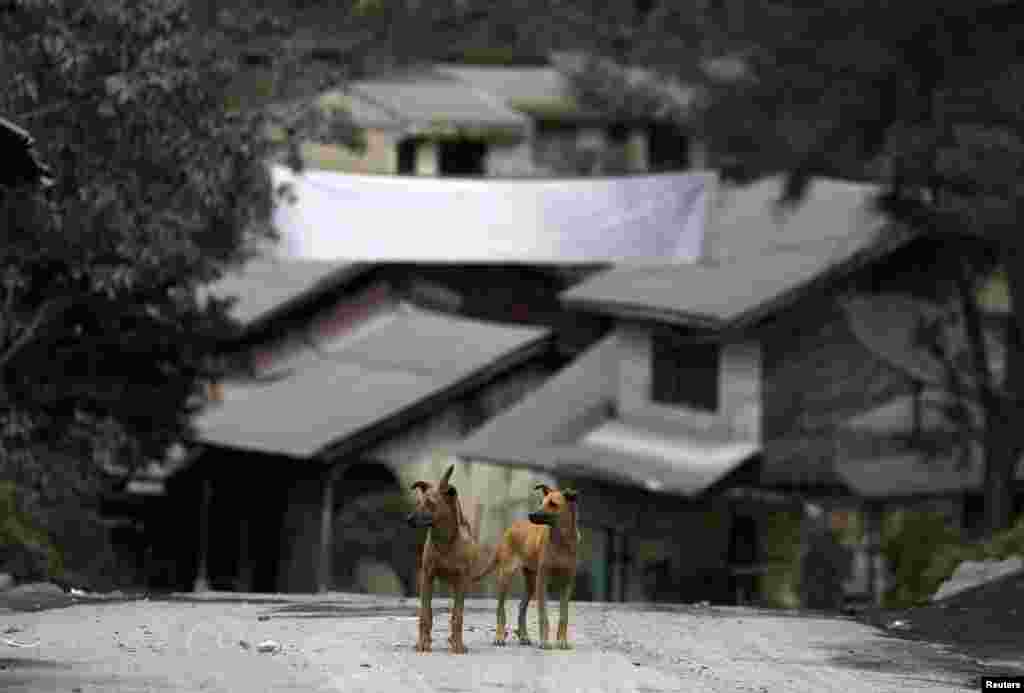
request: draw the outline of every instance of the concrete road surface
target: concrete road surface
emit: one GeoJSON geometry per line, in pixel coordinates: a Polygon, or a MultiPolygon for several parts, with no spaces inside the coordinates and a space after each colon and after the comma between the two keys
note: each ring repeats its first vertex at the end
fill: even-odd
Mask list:
{"type": "MultiPolygon", "coordinates": [[[[1024,654],[1016,661],[985,662],[955,654],[938,645],[903,640],[849,619],[735,608],[578,603],[572,606],[570,627],[571,651],[544,651],[534,646],[493,647],[494,600],[467,600],[465,641],[470,653],[458,657],[447,652],[448,599],[435,599],[434,653],[415,653],[416,600],[359,595],[297,596],[211,594],[206,596],[83,604],[42,611],[0,610],[0,691],[20,692],[193,691],[253,693],[261,691],[310,691],[459,693],[463,692],[652,693],[664,691],[782,693],[949,691],[975,690],[981,674],[1018,674],[1024,671],[1024,654]],[[280,645],[279,652],[260,652],[258,646],[269,639],[280,645]]],[[[530,629],[535,637],[537,616],[531,604],[530,629]]],[[[515,618],[516,602],[507,608],[510,622],[515,618]]],[[[558,608],[548,610],[554,629],[558,608]]]]}

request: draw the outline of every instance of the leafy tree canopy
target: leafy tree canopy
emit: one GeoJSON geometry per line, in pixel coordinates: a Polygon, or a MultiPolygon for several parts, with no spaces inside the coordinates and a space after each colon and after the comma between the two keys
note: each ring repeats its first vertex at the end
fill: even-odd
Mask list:
{"type": "Polygon", "coordinates": [[[192,401],[210,371],[217,337],[228,324],[223,303],[198,301],[196,289],[245,257],[256,241],[273,237],[268,221],[272,195],[264,162],[270,153],[263,115],[226,111],[224,92],[232,67],[216,53],[217,36],[202,37],[192,31],[185,5],[177,0],[3,0],[0,15],[0,113],[30,131],[43,160],[51,164],[57,184],[45,192],[27,186],[0,189],[3,234],[0,251],[0,470],[26,487],[56,494],[90,478],[100,460],[132,465],[162,455],[169,444],[187,434],[192,401]],[[48,469],[42,453],[57,450],[81,462],[81,469],[48,469]]]}
{"type": "Polygon", "coordinates": [[[882,185],[881,206],[896,220],[948,244],[956,261],[942,268],[935,267],[932,281],[949,285],[968,345],[963,363],[950,364],[950,391],[981,406],[980,421],[961,429],[984,445],[986,522],[989,532],[1011,525],[1013,477],[1024,446],[1019,430],[1024,418],[1024,251],[1018,220],[1024,208],[1024,89],[1024,58],[1020,57],[1015,29],[1024,17],[1020,4],[1002,0],[938,1],[924,7],[865,0],[806,3],[778,0],[769,3],[743,4],[743,18],[731,17],[708,50],[717,55],[742,56],[746,69],[739,78],[710,83],[700,127],[726,173],[743,181],[776,171],[789,174],[785,201],[798,202],[812,177],[823,175],[871,180],[882,185]],[[1006,366],[1000,379],[994,371],[975,291],[996,262],[1005,268],[1013,314],[1005,330],[1006,366]]]}

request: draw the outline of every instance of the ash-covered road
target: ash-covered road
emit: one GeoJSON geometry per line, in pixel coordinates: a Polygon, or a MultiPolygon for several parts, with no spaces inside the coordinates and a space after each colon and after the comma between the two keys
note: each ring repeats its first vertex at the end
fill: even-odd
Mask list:
{"type": "MultiPolygon", "coordinates": [[[[494,600],[467,599],[465,640],[470,654],[458,657],[447,652],[448,599],[435,599],[434,653],[415,653],[417,600],[344,594],[304,596],[210,594],[200,597],[84,604],[43,611],[0,610],[0,690],[32,692],[165,691],[338,691],[452,693],[521,691],[563,693],[694,691],[721,692],[836,693],[975,690],[980,674],[1017,674],[1024,661],[985,662],[951,652],[943,646],[904,640],[850,619],[747,609],[692,606],[669,607],[581,603],[573,605],[570,626],[571,651],[541,650],[535,646],[493,647],[494,600]],[[281,645],[278,652],[260,652],[258,645],[269,640],[281,645]]],[[[516,601],[508,604],[509,621],[515,620],[516,601]]],[[[531,636],[536,633],[536,614],[530,609],[531,636]]],[[[555,626],[557,607],[548,613],[555,626]]]]}

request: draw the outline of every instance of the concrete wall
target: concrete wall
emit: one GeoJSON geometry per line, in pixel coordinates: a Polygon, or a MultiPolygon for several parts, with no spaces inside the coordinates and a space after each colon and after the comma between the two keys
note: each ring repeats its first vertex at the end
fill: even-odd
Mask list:
{"type": "Polygon", "coordinates": [[[488,145],[485,167],[486,175],[496,177],[527,177],[535,174],[535,169],[532,158],[532,153],[529,139],[514,145],[488,145]]]}
{"type": "Polygon", "coordinates": [[[436,142],[422,141],[416,145],[415,170],[415,175],[420,176],[435,176],[439,175],[440,169],[440,147],[436,142]]]}
{"type": "Polygon", "coordinates": [[[761,395],[762,369],[760,344],[753,340],[724,345],[721,352],[719,380],[719,412],[713,413],[651,402],[652,370],[652,343],[650,326],[626,323],[620,326],[617,331],[620,354],[618,407],[622,413],[641,412],[648,415],[655,414],[699,430],[716,430],[742,439],[756,441],[761,440],[761,395]]]}
{"type": "Polygon", "coordinates": [[[650,169],[648,154],[648,134],[645,130],[635,129],[630,132],[628,138],[625,149],[625,158],[628,172],[646,172],[650,169]]]}
{"type": "Polygon", "coordinates": [[[399,138],[397,133],[367,128],[364,132],[366,144],[365,152],[359,153],[338,145],[326,145],[308,142],[303,144],[302,151],[304,161],[312,168],[367,174],[395,174],[397,170],[397,146],[399,138]]]}
{"type": "Polygon", "coordinates": [[[575,130],[568,128],[563,129],[541,129],[535,132],[534,139],[530,144],[531,150],[531,160],[537,175],[574,175],[577,170],[577,143],[575,130]]]}

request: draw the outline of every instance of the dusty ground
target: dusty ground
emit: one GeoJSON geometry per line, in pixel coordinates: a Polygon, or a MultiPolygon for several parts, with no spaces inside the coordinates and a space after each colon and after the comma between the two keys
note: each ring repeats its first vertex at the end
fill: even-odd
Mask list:
{"type": "Polygon", "coordinates": [[[889,632],[907,639],[928,641],[946,644],[961,654],[985,661],[1024,660],[1024,573],[1017,573],[988,583],[952,596],[940,602],[909,610],[879,612],[867,615],[865,622],[884,627],[895,622],[901,622],[889,632]]]}
{"type": "MultiPolygon", "coordinates": [[[[913,627],[882,629],[851,619],[735,608],[623,605],[580,603],[573,606],[570,633],[576,649],[566,652],[511,645],[505,648],[493,647],[494,600],[469,600],[465,619],[468,656],[453,656],[446,651],[448,600],[436,599],[434,653],[415,653],[416,601],[360,595],[292,596],[210,594],[199,598],[76,600],[60,595],[0,599],[0,689],[7,691],[241,691],[418,691],[422,692],[595,691],[794,692],[976,691],[980,675],[1024,673],[1024,648],[966,652],[955,645],[920,641],[935,611],[873,615],[879,621],[901,618],[913,627]],[[256,645],[267,638],[282,644],[280,653],[257,653],[256,645]]],[[[535,615],[531,609],[531,632],[536,632],[535,615]]]]}

